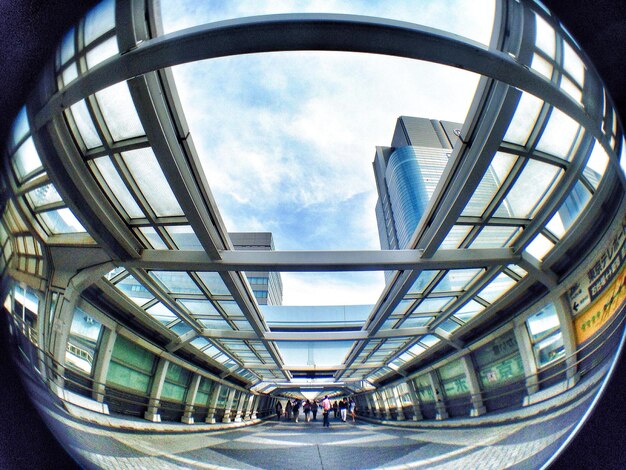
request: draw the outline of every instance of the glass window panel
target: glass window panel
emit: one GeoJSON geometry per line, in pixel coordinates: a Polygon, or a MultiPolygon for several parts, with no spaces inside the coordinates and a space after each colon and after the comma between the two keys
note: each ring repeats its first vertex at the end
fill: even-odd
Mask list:
{"type": "Polygon", "coordinates": [[[222,308],[227,315],[230,316],[242,316],[243,314],[241,310],[235,301],[219,301],[218,303],[222,308]]]}
{"type": "Polygon", "coordinates": [[[526,165],[506,197],[495,212],[495,216],[508,218],[512,217],[523,218],[531,218],[538,208],[540,203],[547,197],[554,187],[562,172],[558,167],[535,160],[530,159],[526,165]]]}
{"type": "Polygon", "coordinates": [[[190,341],[190,344],[200,350],[210,344],[208,340],[202,337],[198,337],[190,341]]]}
{"type": "Polygon", "coordinates": [[[421,294],[430,283],[439,271],[422,271],[419,275],[407,293],[412,294],[421,294]]]}
{"type": "Polygon", "coordinates": [[[69,338],[66,349],[65,359],[67,364],[79,369],[87,374],[91,375],[93,365],[98,341],[102,327],[102,325],[79,308],[75,308],[71,325],[69,338]]]}
{"type": "Polygon", "coordinates": [[[455,299],[457,297],[442,297],[440,298],[427,298],[420,302],[420,304],[413,310],[412,314],[424,313],[429,312],[439,312],[443,310],[445,306],[455,299]]]}
{"type": "Polygon", "coordinates": [[[84,29],[84,40],[85,44],[89,44],[99,37],[101,36],[115,27],[115,4],[114,0],[104,0],[88,12],[85,18],[84,29]]]}
{"type": "Polygon", "coordinates": [[[514,237],[521,229],[517,227],[489,226],[485,226],[471,244],[469,248],[499,248],[509,246],[514,237]]]}
{"type": "Polygon", "coordinates": [[[578,180],[573,189],[557,212],[548,223],[546,227],[555,235],[560,238],[566,233],[587,205],[591,198],[591,194],[587,188],[578,180]]]}
{"type": "Polygon", "coordinates": [[[462,322],[465,323],[472,319],[485,309],[483,305],[473,300],[470,300],[460,309],[456,312],[453,316],[462,322]]]}
{"type": "Polygon", "coordinates": [[[140,230],[146,238],[153,249],[162,250],[167,250],[168,248],[164,242],[161,237],[153,227],[141,227],[140,230]]]}
{"type": "Polygon", "coordinates": [[[197,272],[198,275],[206,287],[209,291],[211,295],[229,295],[230,293],[218,272],[197,272]]]}
{"type": "Polygon", "coordinates": [[[204,318],[198,320],[200,324],[201,324],[206,328],[210,329],[231,330],[233,329],[227,321],[222,318],[215,317],[210,319],[204,318]]]}
{"type": "Polygon", "coordinates": [[[535,13],[536,23],[536,46],[548,55],[549,57],[554,58],[555,54],[555,45],[556,39],[554,29],[541,17],[535,13]]]}
{"type": "Polygon", "coordinates": [[[564,344],[563,343],[562,333],[559,330],[558,332],[533,346],[533,350],[538,368],[539,367],[543,367],[565,356],[564,344]]]}
{"type": "Polygon", "coordinates": [[[170,330],[179,336],[182,336],[192,330],[191,326],[186,323],[182,321],[181,321],[170,327],[170,330]]]}
{"type": "Polygon", "coordinates": [[[126,296],[136,304],[140,306],[145,304],[154,298],[152,294],[136,279],[131,275],[128,276],[116,283],[115,286],[126,296]]]}
{"type": "Polygon", "coordinates": [[[112,37],[107,40],[101,44],[90,50],[86,55],[87,68],[92,68],[109,58],[119,53],[116,37],[112,37]]]}
{"type": "Polygon", "coordinates": [[[621,167],[623,173],[626,175],[626,141],[623,137],[622,140],[620,155],[620,169],[621,167]]]}
{"type": "Polygon", "coordinates": [[[191,294],[201,293],[198,287],[190,276],[186,272],[174,271],[151,271],[150,275],[159,280],[170,293],[178,294],[193,293],[191,294]]]}
{"type": "Polygon", "coordinates": [[[34,144],[32,137],[29,137],[17,150],[13,157],[14,166],[19,180],[23,181],[24,177],[42,168],[42,164],[34,144]]]}
{"type": "Polygon", "coordinates": [[[134,366],[134,368],[146,373],[151,374],[153,370],[156,357],[150,352],[137,344],[126,338],[119,333],[116,338],[112,354],[112,358],[118,362],[134,366]]]}
{"type": "Polygon", "coordinates": [[[401,324],[399,328],[412,328],[426,326],[435,317],[431,316],[420,316],[418,317],[410,317],[405,321],[401,324]]]}
{"type": "Polygon", "coordinates": [[[465,238],[466,238],[472,227],[470,226],[462,226],[456,225],[451,228],[446,237],[441,244],[440,249],[454,249],[458,248],[465,238]]]}
{"type": "Polygon", "coordinates": [[[188,311],[194,315],[201,316],[219,316],[219,312],[217,310],[211,302],[207,300],[178,300],[188,311]]]}
{"type": "Polygon", "coordinates": [[[103,157],[93,160],[96,166],[115,197],[130,218],[141,218],[146,216],[136,202],[118,172],[113,163],[109,157],[103,157]]]}
{"type": "Polygon", "coordinates": [[[540,56],[539,54],[535,53],[532,60],[531,64],[531,68],[535,70],[549,80],[551,80],[552,72],[553,72],[553,68],[552,64],[540,56]]]}
{"type": "Polygon", "coordinates": [[[472,196],[461,215],[468,216],[481,217],[484,211],[491,202],[502,183],[509,173],[517,160],[517,156],[501,152],[497,152],[492,161],[475,192],[472,196]]]}
{"type": "Polygon", "coordinates": [[[543,101],[529,93],[523,92],[503,140],[509,142],[525,146],[535,125],[543,104],[543,101]]]}
{"type": "Polygon", "coordinates": [[[184,215],[163,173],[151,148],[145,148],[121,153],[123,158],[139,188],[155,213],[159,217],[179,215],[184,215]]]}
{"type": "Polygon", "coordinates": [[[415,382],[419,397],[420,401],[424,403],[434,402],[435,398],[433,390],[428,376],[426,374],[415,379],[415,382]]]}
{"type": "Polygon", "coordinates": [[[448,319],[440,324],[438,327],[439,328],[448,333],[451,333],[460,328],[460,324],[459,324],[451,319],[448,319]]]}
{"type": "Polygon", "coordinates": [[[73,26],[64,36],[61,43],[60,50],[60,61],[62,65],[69,61],[74,55],[74,46],[75,42],[74,37],[75,30],[73,26]]]}
{"type": "Polygon", "coordinates": [[[553,243],[542,234],[538,234],[532,242],[526,247],[526,251],[530,254],[537,259],[541,261],[548,252],[554,247],[554,243],[553,243]]]}
{"type": "Polygon", "coordinates": [[[504,273],[500,273],[484,288],[478,293],[478,296],[490,303],[493,303],[516,284],[516,281],[504,273]]]}
{"type": "Polygon", "coordinates": [[[559,323],[558,316],[554,303],[549,303],[538,312],[529,317],[526,321],[530,335],[531,341],[533,344],[560,327],[559,323]]]}
{"type": "Polygon", "coordinates": [[[548,123],[544,129],[536,148],[541,151],[565,159],[571,159],[570,150],[578,132],[580,126],[575,121],[557,108],[553,108],[548,123]]]}
{"type": "Polygon", "coordinates": [[[392,315],[404,315],[410,307],[414,302],[414,300],[403,300],[398,303],[398,304],[394,309],[392,313],[392,315]]]}
{"type": "Polygon", "coordinates": [[[144,135],[144,131],[136,111],[128,86],[126,82],[121,82],[97,92],[96,93],[96,98],[113,140],[118,141],[130,138],[144,135]]]}
{"type": "Polygon", "coordinates": [[[584,171],[584,175],[594,188],[597,188],[608,165],[609,159],[608,155],[601,144],[596,140],[594,138],[594,146],[584,171]]]}
{"type": "Polygon", "coordinates": [[[527,271],[516,265],[509,265],[506,267],[515,273],[521,278],[522,278],[527,275],[527,271]]]}
{"type": "Polygon", "coordinates": [[[428,348],[432,347],[433,346],[441,341],[440,338],[437,337],[433,335],[426,335],[419,340],[422,344],[422,345],[428,348]]]}
{"type": "Polygon", "coordinates": [[[562,75],[560,84],[560,88],[564,91],[580,104],[582,101],[582,90],[570,80],[566,77],[562,75]]]}
{"type": "Polygon", "coordinates": [[[81,138],[87,149],[98,147],[102,145],[102,143],[91,118],[85,100],[81,100],[70,107],[70,111],[76,125],[81,138]]]}
{"type": "Polygon", "coordinates": [[[116,362],[111,361],[107,375],[106,383],[121,387],[142,393],[147,393],[151,382],[151,376],[134,370],[116,362]]]}
{"type": "Polygon", "coordinates": [[[437,285],[433,290],[433,292],[453,291],[462,291],[475,279],[477,275],[481,273],[484,270],[479,268],[477,269],[462,269],[449,271],[437,285]]]}
{"type": "Polygon", "coordinates": [[[43,212],[39,214],[44,223],[47,227],[49,232],[53,234],[74,233],[85,232],[84,228],[68,208],[64,208],[56,210],[43,212]]]}
{"type": "Polygon", "coordinates": [[[203,251],[203,248],[199,240],[195,234],[191,226],[185,225],[187,226],[169,226],[165,228],[177,246],[180,250],[203,251]]]}
{"type": "Polygon", "coordinates": [[[26,108],[22,107],[15,119],[12,126],[11,137],[11,144],[10,149],[12,150],[16,148],[19,142],[25,138],[29,131],[29,127],[27,113],[26,108]]]}
{"type": "Polygon", "coordinates": [[[161,323],[165,325],[170,323],[178,318],[170,309],[160,302],[159,302],[154,305],[146,310],[147,313],[161,323]]]}
{"type": "Polygon", "coordinates": [[[61,201],[62,199],[55,188],[52,184],[47,184],[26,193],[26,195],[32,206],[36,208],[44,205],[53,203],[61,201]]]}
{"type": "Polygon", "coordinates": [[[564,68],[581,87],[584,85],[584,78],[585,68],[583,62],[577,54],[569,44],[565,41],[563,41],[563,58],[564,68]]]}
{"type": "Polygon", "coordinates": [[[76,63],[71,63],[64,69],[61,75],[62,81],[64,86],[66,86],[78,77],[78,69],[76,63]]]}

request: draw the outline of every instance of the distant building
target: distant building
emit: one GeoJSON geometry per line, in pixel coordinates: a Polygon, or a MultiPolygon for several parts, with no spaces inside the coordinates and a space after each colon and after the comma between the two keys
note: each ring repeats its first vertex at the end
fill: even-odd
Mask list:
{"type": "MultiPolygon", "coordinates": [[[[252,271],[245,274],[251,286],[256,299],[259,305],[282,305],[283,290],[281,277],[279,272],[257,271],[252,271]]],[[[274,250],[273,238],[271,232],[235,232],[229,234],[235,250],[274,250]]]]}
{"type": "Polygon", "coordinates": [[[381,249],[402,249],[406,248],[444,170],[461,126],[457,123],[405,116],[398,118],[390,147],[377,147],[373,164],[378,194],[376,213],[381,249]]]}

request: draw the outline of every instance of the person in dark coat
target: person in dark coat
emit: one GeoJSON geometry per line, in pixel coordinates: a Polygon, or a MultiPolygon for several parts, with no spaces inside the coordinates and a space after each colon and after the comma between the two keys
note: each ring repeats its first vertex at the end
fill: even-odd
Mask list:
{"type": "Polygon", "coordinates": [[[297,424],[298,420],[300,411],[300,404],[299,400],[294,400],[293,408],[294,420],[297,424]]]}
{"type": "Polygon", "coordinates": [[[279,422],[280,420],[280,418],[282,414],[283,408],[282,409],[282,405],[279,400],[276,405],[276,417],[279,422]]]}
{"type": "Polygon", "coordinates": [[[311,404],[311,409],[313,420],[316,420],[316,418],[318,410],[318,402],[315,400],[313,400],[311,404]]]}
{"type": "Polygon", "coordinates": [[[292,418],[292,404],[290,400],[288,400],[285,409],[286,418],[289,422],[292,418]]]}
{"type": "Polygon", "coordinates": [[[334,418],[337,418],[338,412],[338,404],[336,400],[335,400],[332,405],[334,416],[334,418]]]}

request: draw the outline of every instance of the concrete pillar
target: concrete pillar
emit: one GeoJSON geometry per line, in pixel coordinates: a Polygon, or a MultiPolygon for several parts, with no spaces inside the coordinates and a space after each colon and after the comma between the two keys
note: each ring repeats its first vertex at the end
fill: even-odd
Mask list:
{"type": "Polygon", "coordinates": [[[251,414],[250,419],[254,420],[257,419],[257,410],[260,402],[261,396],[262,395],[255,395],[253,401],[253,405],[251,414]]]}
{"type": "Polygon", "coordinates": [[[380,413],[376,398],[376,396],[374,392],[373,392],[367,397],[370,404],[370,406],[371,416],[376,417],[380,417],[380,413]]]}
{"type": "Polygon", "coordinates": [[[469,354],[461,357],[461,362],[463,365],[466,378],[471,396],[472,407],[470,411],[470,416],[479,416],[485,413],[486,409],[483,403],[480,387],[475,369],[469,354]]]}
{"type": "Polygon", "coordinates": [[[144,414],[145,419],[155,422],[160,422],[161,418],[158,412],[160,402],[160,398],[166,374],[168,369],[169,363],[166,359],[160,357],[154,376],[149,398],[148,409],[144,414]]]}
{"type": "Polygon", "coordinates": [[[569,302],[564,294],[555,305],[562,335],[566,360],[565,361],[566,368],[567,388],[573,387],[578,381],[580,377],[577,365],[577,349],[574,326],[571,315],[569,302]]]}
{"type": "Polygon", "coordinates": [[[97,351],[93,368],[93,385],[92,398],[99,402],[103,402],[105,393],[106,381],[113,349],[117,336],[117,332],[103,326],[99,347],[97,351]]]}
{"type": "Polygon", "coordinates": [[[219,383],[215,383],[215,385],[211,392],[207,402],[208,408],[207,416],[204,422],[213,424],[216,422],[215,415],[216,410],[217,406],[217,402],[221,389],[222,385],[219,383]]]}
{"type": "Polygon", "coordinates": [[[247,401],[246,410],[243,419],[245,421],[251,420],[250,419],[252,407],[254,401],[255,395],[251,394],[247,396],[247,401]]]}
{"type": "Polygon", "coordinates": [[[184,413],[180,421],[187,424],[194,424],[194,420],[193,416],[194,406],[200,382],[203,377],[195,373],[189,386],[185,400],[185,406],[184,413]]]}
{"type": "Polygon", "coordinates": [[[236,422],[241,422],[242,420],[242,411],[247,397],[243,391],[239,391],[240,395],[235,417],[234,420],[236,422]]]}
{"type": "Polygon", "coordinates": [[[406,416],[405,416],[403,408],[403,404],[397,386],[393,386],[391,390],[394,398],[395,398],[396,407],[397,411],[397,420],[400,421],[406,420],[406,416]]]}
{"type": "Polygon", "coordinates": [[[537,368],[528,331],[525,322],[520,322],[514,328],[514,334],[517,341],[526,379],[525,383],[527,394],[531,395],[537,392],[539,389],[538,383],[537,368]]]}
{"type": "Polygon", "coordinates": [[[377,393],[379,408],[380,406],[381,418],[383,419],[390,420],[391,416],[387,402],[384,389],[382,390],[377,393]]]}
{"type": "Polygon", "coordinates": [[[233,388],[231,388],[228,393],[225,405],[224,414],[224,416],[222,420],[223,423],[230,423],[231,421],[231,410],[234,397],[236,390],[233,388]]]}
{"type": "Polygon", "coordinates": [[[407,380],[407,384],[411,398],[413,410],[413,420],[415,421],[424,419],[422,415],[420,405],[419,394],[417,389],[413,380],[407,380]]]}
{"type": "Polygon", "coordinates": [[[39,292],[36,292],[39,302],[38,301],[37,322],[37,362],[39,371],[42,378],[45,381],[47,377],[45,354],[44,352],[45,348],[45,340],[47,336],[46,331],[46,327],[48,317],[46,314],[49,307],[49,300],[52,294],[45,295],[39,292]],[[48,302],[45,301],[47,297],[48,302]]]}
{"type": "Polygon", "coordinates": [[[440,420],[447,419],[449,416],[446,409],[445,404],[443,400],[442,388],[438,377],[435,371],[430,371],[428,375],[435,399],[436,413],[436,420],[440,420]]]}

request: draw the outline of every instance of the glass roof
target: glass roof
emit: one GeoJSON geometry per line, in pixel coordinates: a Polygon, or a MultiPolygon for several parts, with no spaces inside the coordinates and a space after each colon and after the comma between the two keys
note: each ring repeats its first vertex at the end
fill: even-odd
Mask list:
{"type": "MultiPolygon", "coordinates": [[[[492,317],[523,288],[541,280],[522,258],[522,252],[542,262],[555,255],[603,189],[611,164],[617,167],[616,145],[625,151],[614,114],[605,97],[601,129],[594,129],[572,109],[591,114],[586,94],[593,76],[573,44],[536,12],[532,38],[523,37],[531,53],[525,67],[552,90],[542,98],[510,86],[501,98],[501,113],[474,113],[472,105],[492,96],[479,85],[480,75],[437,64],[375,54],[311,51],[248,54],[174,65],[152,83],[124,81],[102,87],[56,111],[72,138],[76,156],[58,156],[68,167],[84,165],[91,198],[113,209],[119,217],[101,223],[137,250],[98,283],[103,292],[175,345],[205,356],[215,366],[255,384],[278,384],[307,369],[327,368],[335,380],[377,380],[418,365],[434,351],[454,349],[455,341],[481,320],[492,317]],[[399,116],[421,117],[454,125],[444,149],[447,161],[427,187],[432,194],[414,231],[414,244],[399,251],[379,250],[376,215],[377,183],[371,161],[373,154],[388,152],[399,116]],[[277,253],[236,250],[228,231],[272,232],[277,253]],[[262,279],[270,287],[273,273],[281,274],[285,305],[260,305],[251,279],[262,279]],[[483,125],[494,134],[470,133],[471,125],[483,125]]],[[[49,149],[33,137],[25,108],[15,120],[8,149],[14,181],[32,225],[51,243],[95,243],[87,232],[102,228],[86,218],[54,174],[48,176],[49,149]]],[[[105,0],[65,35],[56,53],[57,93],[63,94],[77,82],[94,76],[93,71],[119,60],[124,35],[117,33],[113,0],[105,0]]],[[[495,13],[494,2],[461,2],[454,8],[438,12],[406,2],[380,5],[361,1],[342,4],[333,13],[356,13],[413,22],[459,34],[472,45],[489,43],[495,13]]],[[[199,5],[194,15],[185,15],[177,2],[162,0],[163,35],[197,24],[262,14],[312,12],[309,2],[282,2],[261,7],[250,2],[199,5]]],[[[529,329],[542,329],[541,320],[532,320],[529,329]]],[[[446,140],[443,124],[438,139],[446,140]]]]}

